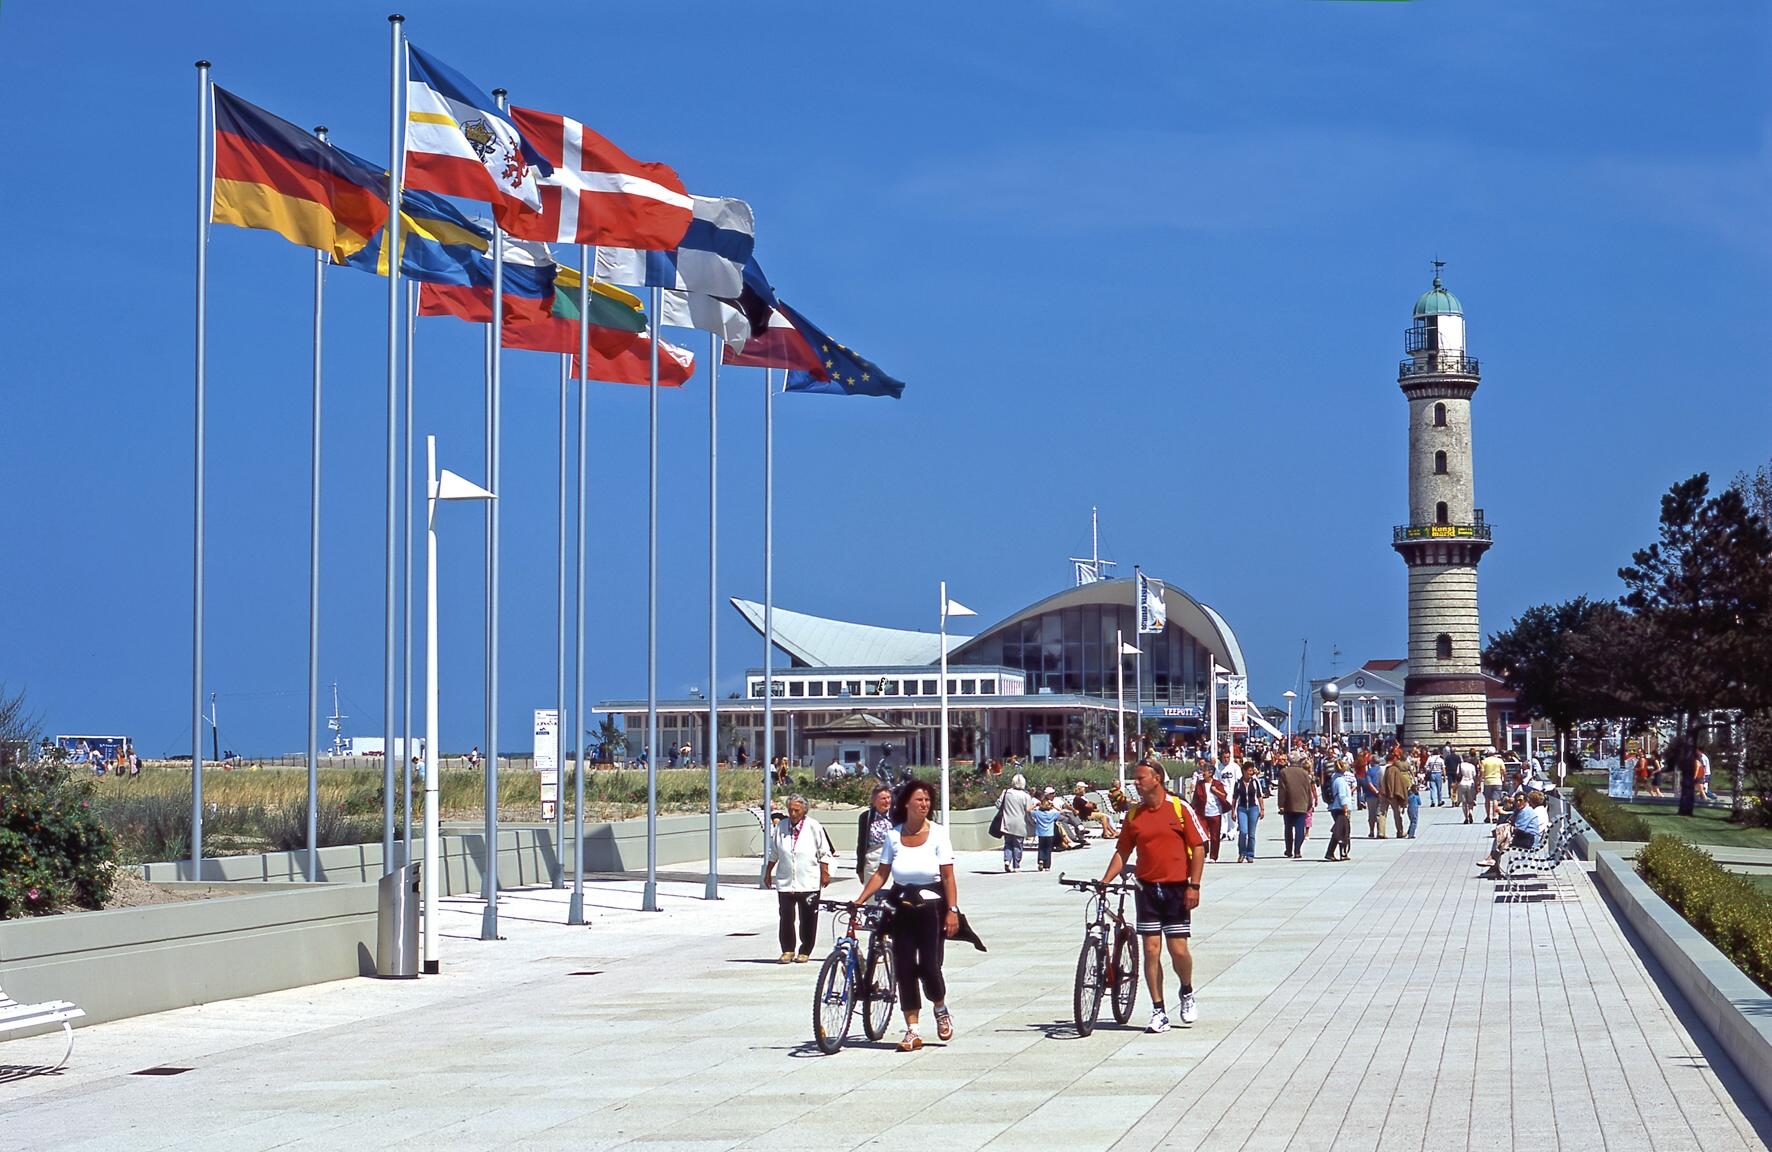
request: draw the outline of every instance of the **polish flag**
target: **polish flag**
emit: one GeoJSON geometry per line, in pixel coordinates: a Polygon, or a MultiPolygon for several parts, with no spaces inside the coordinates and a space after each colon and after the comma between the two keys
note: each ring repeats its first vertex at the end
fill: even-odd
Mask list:
{"type": "Polygon", "coordinates": [[[538,212],[507,205],[499,221],[509,235],[539,241],[646,249],[676,249],[690,225],[694,204],[679,176],[666,164],[635,160],[594,131],[567,117],[515,106],[509,110],[514,124],[553,167],[553,173],[538,180],[541,204],[538,212]]]}

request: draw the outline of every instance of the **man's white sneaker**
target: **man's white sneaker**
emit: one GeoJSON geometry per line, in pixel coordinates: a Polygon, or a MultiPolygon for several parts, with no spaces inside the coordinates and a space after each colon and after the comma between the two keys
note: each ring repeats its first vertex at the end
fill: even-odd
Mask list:
{"type": "Polygon", "coordinates": [[[1185,1025],[1192,1025],[1197,1019],[1197,1008],[1195,995],[1191,992],[1184,994],[1181,998],[1179,1017],[1180,1022],[1185,1025]]]}
{"type": "Polygon", "coordinates": [[[1160,1033],[1168,1031],[1172,1025],[1165,1011],[1161,1009],[1153,1009],[1150,1020],[1146,1030],[1147,1033],[1160,1033]]]}

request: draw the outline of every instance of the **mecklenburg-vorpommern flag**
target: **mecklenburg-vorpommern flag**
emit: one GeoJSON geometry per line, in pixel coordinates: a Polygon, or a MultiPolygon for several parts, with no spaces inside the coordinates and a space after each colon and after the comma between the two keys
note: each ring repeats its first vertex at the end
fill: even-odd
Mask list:
{"type": "Polygon", "coordinates": [[[810,393],[901,397],[904,387],[902,382],[885,374],[873,363],[831,339],[784,302],[779,307],[820,357],[828,379],[822,379],[812,372],[795,370],[789,373],[785,391],[810,393]]]}
{"type": "Polygon", "coordinates": [[[409,44],[408,64],[405,186],[489,203],[500,220],[509,212],[541,211],[538,177],[551,171],[551,166],[497,107],[492,98],[455,70],[409,44]]]}
{"type": "Polygon", "coordinates": [[[296,244],[329,252],[340,262],[364,248],[388,219],[388,205],[376,185],[386,179],[378,169],[324,143],[298,127],[216,86],[213,90],[215,138],[212,220],[217,223],[274,231],[296,244]]]}
{"type": "Polygon", "coordinates": [[[743,289],[735,304],[745,315],[752,330],[751,336],[740,349],[727,346],[723,351],[722,362],[732,365],[803,370],[821,377],[825,376],[822,361],[780,308],[775,292],[754,257],[745,263],[742,279],[743,289]]]}

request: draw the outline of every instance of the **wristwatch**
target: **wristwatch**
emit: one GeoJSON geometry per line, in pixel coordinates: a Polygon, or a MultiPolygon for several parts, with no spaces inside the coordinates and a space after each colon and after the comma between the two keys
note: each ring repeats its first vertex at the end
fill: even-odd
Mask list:
{"type": "Polygon", "coordinates": [[[947,911],[951,914],[959,914],[960,910],[957,906],[950,906],[947,911]]]}

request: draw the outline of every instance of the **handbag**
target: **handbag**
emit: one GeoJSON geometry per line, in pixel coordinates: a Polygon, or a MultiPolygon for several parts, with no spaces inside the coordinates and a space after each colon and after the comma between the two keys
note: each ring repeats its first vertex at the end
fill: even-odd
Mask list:
{"type": "Polygon", "coordinates": [[[1000,796],[994,816],[988,828],[988,837],[1001,839],[1003,835],[1003,800],[1000,796]]]}

